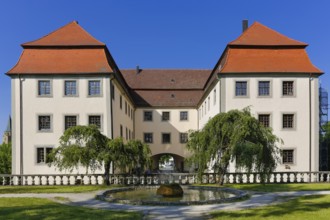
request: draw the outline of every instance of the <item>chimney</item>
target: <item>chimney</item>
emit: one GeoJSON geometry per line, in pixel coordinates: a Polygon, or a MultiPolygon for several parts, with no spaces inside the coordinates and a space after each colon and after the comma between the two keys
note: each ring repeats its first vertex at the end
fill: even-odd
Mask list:
{"type": "Polygon", "coordinates": [[[138,64],[136,67],[136,74],[139,74],[140,73],[140,69],[138,64]]]}
{"type": "Polygon", "coordinates": [[[243,32],[245,32],[248,28],[248,19],[247,21],[246,19],[242,21],[243,32]]]}

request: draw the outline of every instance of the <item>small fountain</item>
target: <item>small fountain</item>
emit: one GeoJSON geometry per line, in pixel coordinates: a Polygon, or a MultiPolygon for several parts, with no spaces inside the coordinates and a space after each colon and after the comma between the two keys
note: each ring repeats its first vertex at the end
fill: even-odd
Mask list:
{"type": "Polygon", "coordinates": [[[182,187],[178,184],[177,183],[174,183],[170,184],[164,184],[160,185],[156,192],[158,194],[156,195],[161,195],[165,197],[182,197],[183,195],[183,191],[182,187]]]}

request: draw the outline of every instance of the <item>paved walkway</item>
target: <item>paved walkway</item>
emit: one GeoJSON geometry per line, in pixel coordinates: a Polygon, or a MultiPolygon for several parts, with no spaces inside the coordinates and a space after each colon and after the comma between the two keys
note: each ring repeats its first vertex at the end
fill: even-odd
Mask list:
{"type": "Polygon", "coordinates": [[[206,219],[209,212],[217,210],[238,210],[263,206],[273,203],[281,201],[281,197],[292,197],[308,195],[323,195],[330,194],[330,191],[305,191],[289,192],[267,193],[258,193],[252,194],[251,198],[247,200],[238,202],[220,204],[185,206],[141,206],[109,203],[95,199],[95,196],[103,193],[105,191],[97,191],[99,192],[85,193],[58,193],[46,194],[42,193],[38,194],[33,193],[19,194],[0,194],[0,197],[32,197],[52,199],[53,201],[57,197],[63,197],[68,198],[70,202],[61,202],[70,205],[74,205],[87,207],[101,209],[121,210],[130,211],[139,211],[144,213],[144,219],[176,219],[180,220],[191,219],[206,219]]]}

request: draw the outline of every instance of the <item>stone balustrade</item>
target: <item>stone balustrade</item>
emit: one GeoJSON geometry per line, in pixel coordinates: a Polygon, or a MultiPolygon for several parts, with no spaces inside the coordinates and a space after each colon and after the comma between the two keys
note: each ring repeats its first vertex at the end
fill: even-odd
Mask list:
{"type": "MultiPolygon", "coordinates": [[[[103,174],[78,174],[44,175],[40,174],[28,175],[18,175],[0,174],[0,185],[80,185],[102,185],[104,182],[104,178],[103,174]]],[[[116,174],[110,175],[109,179],[111,184],[122,185],[157,185],[167,183],[178,183],[184,185],[188,185],[198,183],[197,173],[158,173],[148,175],[140,176],[124,174],[116,174]]],[[[325,172],[274,172],[266,181],[266,183],[297,183],[320,182],[330,182],[330,172],[323,171],[325,172]]],[[[226,173],[224,182],[236,184],[245,183],[245,184],[260,183],[260,173],[226,173]]],[[[214,173],[205,173],[202,177],[201,182],[204,184],[211,184],[219,182],[219,175],[214,173]]]]}

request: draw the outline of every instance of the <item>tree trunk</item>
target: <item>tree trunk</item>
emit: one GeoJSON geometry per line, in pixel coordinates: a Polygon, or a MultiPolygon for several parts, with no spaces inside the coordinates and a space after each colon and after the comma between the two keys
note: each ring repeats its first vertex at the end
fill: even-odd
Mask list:
{"type": "Polygon", "coordinates": [[[223,185],[224,183],[225,178],[225,174],[226,174],[229,163],[228,163],[223,166],[225,167],[221,167],[219,173],[219,185],[223,185]]]}
{"type": "Polygon", "coordinates": [[[104,165],[105,172],[104,175],[104,182],[106,185],[110,185],[110,179],[109,181],[110,173],[110,166],[111,162],[105,162],[104,165]]]}

